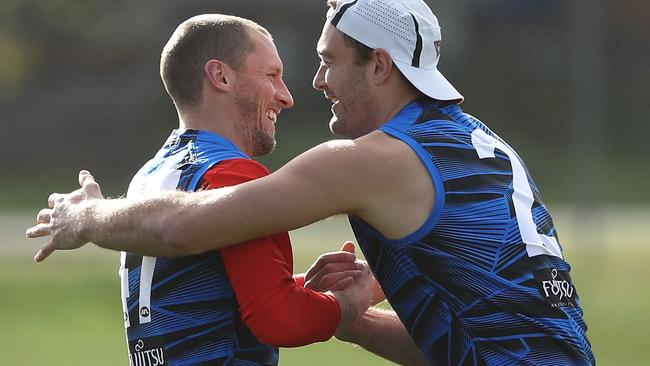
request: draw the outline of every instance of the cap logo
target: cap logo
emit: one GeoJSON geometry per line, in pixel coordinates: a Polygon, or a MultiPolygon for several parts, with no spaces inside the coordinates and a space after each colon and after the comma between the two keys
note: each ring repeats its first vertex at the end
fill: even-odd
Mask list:
{"type": "Polygon", "coordinates": [[[339,11],[331,20],[331,24],[336,27],[341,19],[344,13],[352,6],[356,4],[358,0],[353,1],[353,2],[343,5],[339,11]]]}
{"type": "Polygon", "coordinates": [[[413,54],[412,60],[412,64],[410,64],[414,67],[419,67],[421,54],[422,50],[422,38],[419,32],[419,24],[416,19],[416,17],[412,14],[410,14],[414,22],[415,28],[415,32],[417,36],[416,45],[413,54]]]}
{"type": "Polygon", "coordinates": [[[441,50],[442,41],[439,40],[434,42],[434,46],[436,53],[436,59],[439,59],[441,50]]]}

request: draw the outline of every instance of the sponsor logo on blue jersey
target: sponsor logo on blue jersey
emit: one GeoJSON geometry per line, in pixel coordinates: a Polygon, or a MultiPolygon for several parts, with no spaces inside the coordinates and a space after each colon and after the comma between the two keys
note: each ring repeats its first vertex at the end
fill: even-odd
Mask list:
{"type": "Polygon", "coordinates": [[[533,274],[536,280],[539,281],[539,287],[540,295],[554,307],[572,307],[577,306],[575,289],[571,281],[571,278],[568,272],[564,271],[559,271],[554,268],[552,269],[544,269],[536,271],[533,274]]]}
{"type": "Polygon", "coordinates": [[[129,366],[164,366],[168,365],[165,360],[165,354],[163,345],[164,343],[159,337],[152,337],[151,338],[141,339],[129,342],[129,366]]]}

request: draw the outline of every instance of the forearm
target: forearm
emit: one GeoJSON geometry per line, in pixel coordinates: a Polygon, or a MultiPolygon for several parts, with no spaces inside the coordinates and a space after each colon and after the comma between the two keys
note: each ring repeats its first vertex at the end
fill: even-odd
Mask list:
{"type": "Polygon", "coordinates": [[[79,233],[82,238],[103,248],[121,251],[125,251],[152,256],[177,256],[194,254],[205,250],[194,243],[191,236],[192,230],[191,226],[182,229],[182,233],[178,233],[178,218],[192,206],[197,206],[201,199],[201,193],[191,195],[185,192],[175,191],[153,198],[133,200],[127,199],[90,200],[80,207],[78,226],[79,233]]]}
{"type": "Polygon", "coordinates": [[[256,298],[246,303],[240,303],[242,314],[242,318],[247,326],[252,330],[256,337],[265,343],[280,347],[297,347],[330,339],[334,334],[340,319],[340,311],[336,300],[332,295],[314,292],[296,285],[288,285],[283,288],[274,289],[271,293],[259,293],[256,298]]]}
{"type": "Polygon", "coordinates": [[[293,347],[326,340],[332,337],[340,321],[339,306],[333,296],[310,290],[296,283],[292,275],[292,259],[289,238],[287,233],[254,240],[220,250],[221,257],[240,308],[242,320],[262,342],[281,347],[293,347]]]}
{"type": "Polygon", "coordinates": [[[260,237],[295,229],[336,214],[345,213],[356,214],[365,210],[366,186],[357,179],[351,179],[358,170],[350,162],[357,156],[354,142],[342,144],[323,144],[296,158],[273,174],[236,186],[194,193],[174,192],[139,201],[128,200],[97,201],[93,203],[95,210],[82,229],[82,238],[109,249],[123,250],[146,255],[187,255],[219,248],[260,237]],[[321,168],[326,165],[330,167],[326,173],[321,168]]]}
{"type": "Polygon", "coordinates": [[[427,365],[426,361],[423,357],[415,343],[408,333],[400,320],[394,312],[375,308],[370,308],[354,324],[338,331],[336,335],[338,339],[348,342],[354,343],[375,354],[396,363],[403,365],[427,365]]]}
{"type": "Polygon", "coordinates": [[[195,254],[219,248],[275,233],[283,232],[307,225],[329,215],[340,213],[319,203],[325,200],[312,197],[309,201],[304,194],[296,198],[285,186],[283,194],[279,194],[281,184],[262,183],[263,179],[232,187],[189,193],[176,191],[141,200],[124,199],[106,200],[92,200],[84,204],[80,227],[81,238],[105,248],[153,256],[174,256],[195,254]]]}

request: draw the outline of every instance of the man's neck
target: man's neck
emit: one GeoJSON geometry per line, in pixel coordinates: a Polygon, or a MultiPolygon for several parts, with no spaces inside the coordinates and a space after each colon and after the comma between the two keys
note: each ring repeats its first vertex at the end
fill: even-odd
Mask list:
{"type": "Polygon", "coordinates": [[[387,108],[385,113],[386,117],[383,121],[388,121],[392,119],[393,118],[408,105],[418,99],[415,97],[413,98],[404,98],[391,105],[387,108]]]}
{"type": "MultiPolygon", "coordinates": [[[[402,97],[396,98],[389,96],[380,100],[380,102],[375,104],[378,108],[376,114],[378,125],[375,127],[377,128],[386,122],[392,119],[402,110],[408,105],[418,99],[418,95],[412,94],[402,94],[402,97]]],[[[399,95],[399,93],[395,93],[395,95],[399,95]]]]}
{"type": "Polygon", "coordinates": [[[394,75],[377,89],[377,94],[375,94],[375,104],[376,109],[375,116],[378,122],[383,123],[388,121],[395,117],[398,113],[408,105],[419,98],[420,93],[401,75],[394,75]]]}

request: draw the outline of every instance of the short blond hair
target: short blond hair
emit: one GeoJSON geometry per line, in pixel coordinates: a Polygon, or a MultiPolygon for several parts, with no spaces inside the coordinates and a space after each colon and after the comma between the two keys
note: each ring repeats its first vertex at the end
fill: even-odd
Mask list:
{"type": "Polygon", "coordinates": [[[271,38],[269,32],[263,27],[251,20],[235,16],[219,14],[203,14],[188,19],[178,26],[164,47],[161,55],[160,68],[160,74],[167,91],[177,107],[182,106],[192,107],[202,103],[202,89],[204,78],[204,66],[211,59],[221,60],[236,70],[241,69],[249,53],[254,50],[254,45],[250,38],[249,31],[259,31],[271,38]]]}

